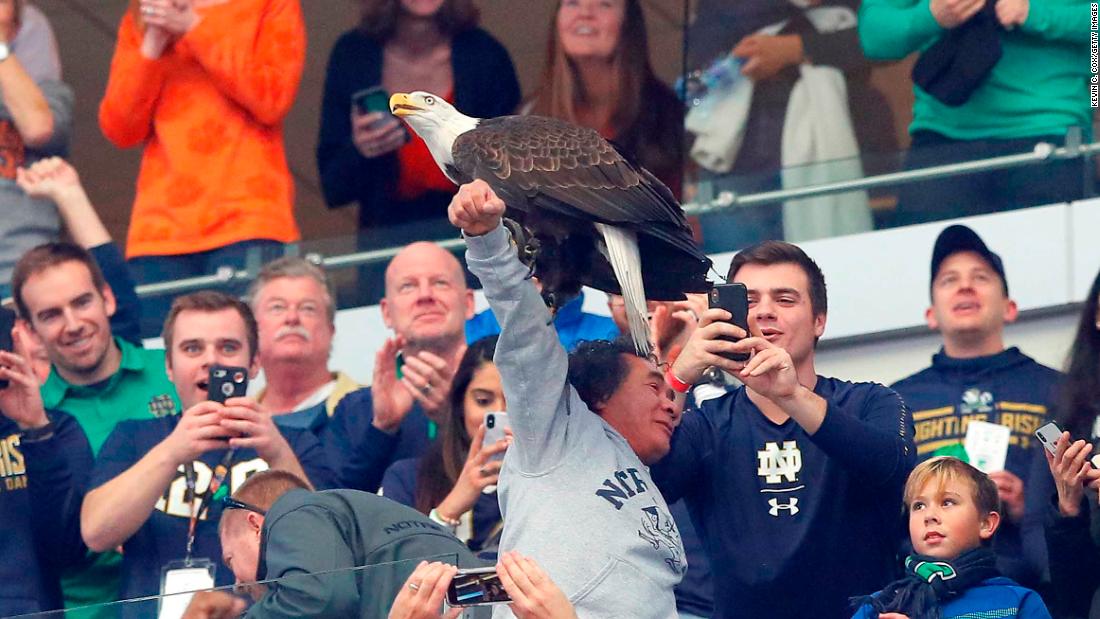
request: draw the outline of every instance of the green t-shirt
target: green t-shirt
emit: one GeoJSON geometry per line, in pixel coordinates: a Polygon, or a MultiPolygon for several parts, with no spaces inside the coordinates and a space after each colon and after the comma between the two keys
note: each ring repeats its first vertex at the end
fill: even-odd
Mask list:
{"type": "MultiPolygon", "coordinates": [[[[96,384],[80,386],[67,383],[54,368],[40,391],[46,409],[64,411],[75,418],[86,434],[94,454],[98,452],[118,422],[130,419],[146,419],[174,414],[182,408],[175,388],[165,373],[165,352],[161,350],[145,350],[117,337],[114,341],[121,351],[120,369],[109,378],[96,384]]],[[[111,602],[118,599],[121,557],[117,552],[97,554],[85,568],[71,571],[61,579],[67,608],[111,602]]],[[[107,619],[117,616],[117,609],[110,608],[65,615],[82,619],[107,619]]]]}
{"type": "Polygon", "coordinates": [[[114,339],[121,352],[120,369],[107,379],[95,384],[82,386],[70,384],[53,368],[41,391],[44,408],[66,412],[76,419],[86,434],[95,455],[99,450],[118,422],[131,419],[146,419],[174,414],[181,408],[174,386],[165,373],[165,352],[161,350],[145,350],[119,338],[114,339]]]}

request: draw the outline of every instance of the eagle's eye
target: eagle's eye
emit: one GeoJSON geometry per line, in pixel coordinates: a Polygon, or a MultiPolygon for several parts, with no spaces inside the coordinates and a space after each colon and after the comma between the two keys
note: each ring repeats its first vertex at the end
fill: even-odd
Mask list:
{"type": "Polygon", "coordinates": [[[431,96],[426,96],[424,100],[426,104],[430,106],[435,104],[435,98],[431,96]]]}

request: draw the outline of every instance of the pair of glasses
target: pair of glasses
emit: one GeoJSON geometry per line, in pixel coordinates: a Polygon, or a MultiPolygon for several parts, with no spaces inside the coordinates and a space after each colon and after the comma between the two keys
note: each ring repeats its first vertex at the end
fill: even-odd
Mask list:
{"type": "Polygon", "coordinates": [[[238,509],[252,512],[266,516],[266,510],[260,508],[256,506],[237,500],[228,495],[222,498],[223,510],[238,509]]]}

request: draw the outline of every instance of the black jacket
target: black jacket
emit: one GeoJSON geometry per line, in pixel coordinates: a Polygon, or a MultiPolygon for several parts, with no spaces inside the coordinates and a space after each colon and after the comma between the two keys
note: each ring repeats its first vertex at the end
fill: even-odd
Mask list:
{"type": "Polygon", "coordinates": [[[1051,512],[1046,529],[1052,592],[1051,609],[1056,616],[1068,619],[1100,619],[1100,511],[1097,507],[1098,501],[1096,492],[1087,491],[1082,503],[1080,515],[1074,518],[1061,517],[1055,503],[1050,506],[1051,512]]]}
{"type": "MultiPolygon", "coordinates": [[[[382,78],[383,50],[380,44],[359,30],[351,30],[340,37],[330,55],[324,88],[317,158],[321,183],[326,202],[331,208],[358,202],[360,206],[360,228],[375,227],[444,216],[451,196],[444,192],[430,192],[414,200],[399,203],[394,197],[398,175],[398,160],[395,153],[369,160],[361,156],[351,140],[351,96],[357,91],[381,84],[382,78]]],[[[469,116],[484,118],[513,114],[520,100],[520,89],[513,65],[505,48],[484,30],[476,28],[455,35],[452,44],[452,60],[455,108],[469,116]]]]}

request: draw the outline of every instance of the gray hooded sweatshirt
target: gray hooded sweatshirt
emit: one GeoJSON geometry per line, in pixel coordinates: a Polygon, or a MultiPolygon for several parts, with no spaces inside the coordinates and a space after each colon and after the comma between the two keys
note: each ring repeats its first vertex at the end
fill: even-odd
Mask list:
{"type": "MultiPolygon", "coordinates": [[[[587,407],[567,381],[568,359],[551,325],[550,314],[517,257],[506,229],[500,227],[484,236],[466,238],[468,267],[482,282],[487,299],[502,328],[494,359],[502,378],[514,440],[505,457],[497,493],[505,523],[500,551],[516,550],[535,559],[575,605],[579,618],[667,619],[677,616],[673,591],[687,567],[679,533],[661,493],[624,437],[587,407]]],[[[499,606],[493,618],[512,616],[507,607],[499,606]]]]}

